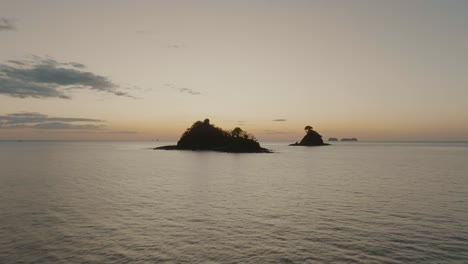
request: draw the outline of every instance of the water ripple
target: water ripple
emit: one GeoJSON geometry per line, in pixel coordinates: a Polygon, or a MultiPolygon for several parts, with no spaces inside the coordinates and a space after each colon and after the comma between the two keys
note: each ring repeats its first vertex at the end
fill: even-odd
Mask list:
{"type": "Polygon", "coordinates": [[[390,145],[375,143],[338,144],[327,148],[312,149],[269,146],[278,149],[277,155],[237,155],[213,153],[148,151],[146,145],[135,143],[70,143],[24,142],[24,144],[2,143],[0,150],[0,263],[318,263],[466,263],[468,259],[468,185],[467,170],[468,146],[390,145]]]}

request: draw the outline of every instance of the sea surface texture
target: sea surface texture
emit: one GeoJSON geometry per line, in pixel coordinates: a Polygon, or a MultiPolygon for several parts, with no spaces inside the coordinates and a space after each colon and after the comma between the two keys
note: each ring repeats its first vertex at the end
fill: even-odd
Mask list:
{"type": "Polygon", "coordinates": [[[101,142],[1,141],[0,146],[0,263],[285,263],[468,263],[468,143],[335,143],[331,146],[317,147],[290,147],[285,143],[261,144],[277,152],[272,154],[237,154],[206,152],[150,150],[160,142],[101,142]]]}

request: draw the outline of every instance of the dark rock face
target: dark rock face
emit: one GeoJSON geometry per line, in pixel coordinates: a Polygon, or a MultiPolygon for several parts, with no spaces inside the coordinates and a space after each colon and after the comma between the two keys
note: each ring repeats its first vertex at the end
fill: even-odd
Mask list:
{"type": "Polygon", "coordinates": [[[208,118],[204,122],[198,121],[185,131],[178,142],[176,146],[165,146],[156,148],[156,149],[175,150],[207,150],[224,152],[243,153],[267,153],[271,151],[261,147],[259,143],[251,136],[243,131],[239,128],[234,129],[231,133],[223,130],[209,123],[208,118]]]}
{"type": "Polygon", "coordinates": [[[215,127],[205,120],[205,122],[198,121],[193,124],[191,128],[187,129],[183,134],[177,144],[180,149],[203,149],[208,148],[219,147],[225,145],[226,137],[228,133],[219,128],[215,127]]]}
{"type": "Polygon", "coordinates": [[[318,146],[329,145],[325,143],[324,143],[322,139],[322,137],[319,133],[311,129],[307,130],[307,133],[299,143],[297,142],[293,144],[290,144],[290,146],[318,146]]]}

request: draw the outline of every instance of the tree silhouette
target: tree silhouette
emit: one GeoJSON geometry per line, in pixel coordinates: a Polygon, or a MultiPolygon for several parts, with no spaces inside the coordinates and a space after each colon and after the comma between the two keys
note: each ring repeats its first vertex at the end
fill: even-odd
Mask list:
{"type": "Polygon", "coordinates": [[[232,136],[234,137],[238,137],[244,132],[241,128],[237,127],[233,129],[231,133],[232,136]]]}
{"type": "Polygon", "coordinates": [[[307,125],[304,129],[307,133],[313,130],[313,128],[311,126],[307,125]]]}

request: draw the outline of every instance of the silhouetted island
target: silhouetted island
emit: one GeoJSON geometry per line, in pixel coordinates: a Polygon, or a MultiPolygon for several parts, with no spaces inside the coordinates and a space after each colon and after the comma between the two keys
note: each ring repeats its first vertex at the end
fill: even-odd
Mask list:
{"type": "Polygon", "coordinates": [[[342,138],[341,141],[350,141],[355,142],[359,140],[356,138],[342,138]]]}
{"type": "Polygon", "coordinates": [[[329,138],[328,141],[338,141],[338,138],[337,138],[331,137],[333,138],[329,138]]]}
{"type": "Polygon", "coordinates": [[[170,150],[203,150],[238,153],[270,153],[271,151],[260,146],[255,137],[242,130],[241,128],[237,127],[230,132],[224,130],[211,124],[208,118],[203,121],[198,121],[185,131],[176,145],[164,146],[155,148],[155,149],[170,150]]]}
{"type": "Polygon", "coordinates": [[[314,131],[312,127],[311,126],[307,126],[303,129],[306,131],[306,134],[300,142],[297,142],[293,144],[290,144],[290,146],[319,146],[330,145],[328,144],[323,142],[322,137],[318,132],[314,131]]]}

